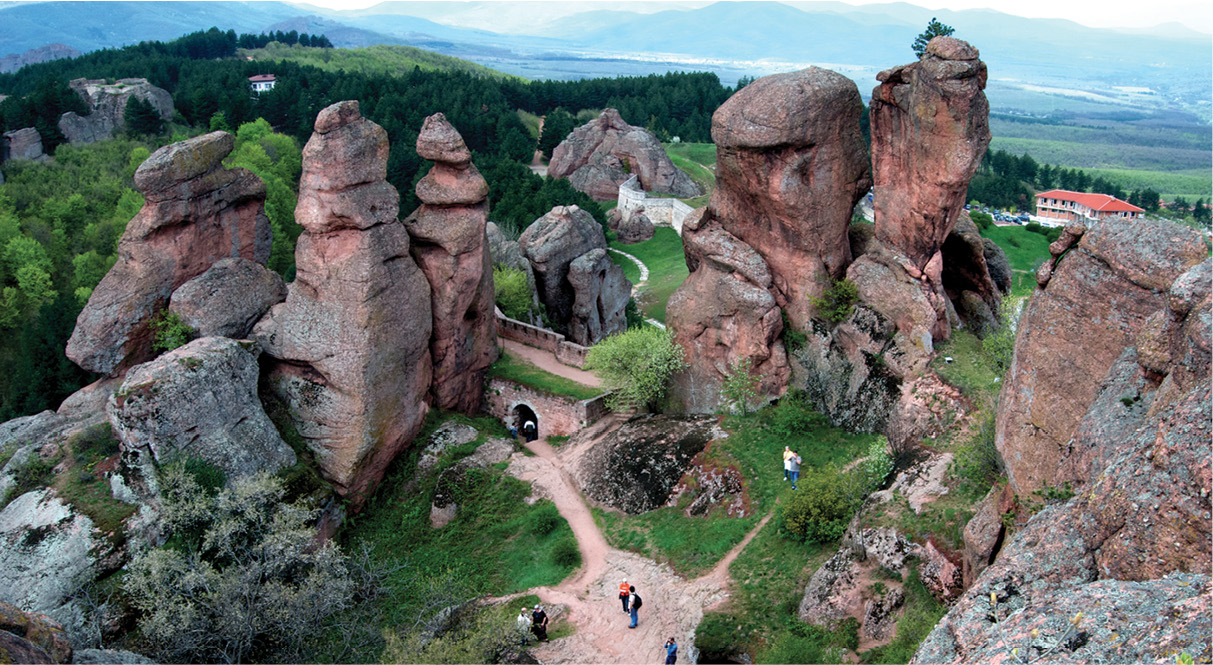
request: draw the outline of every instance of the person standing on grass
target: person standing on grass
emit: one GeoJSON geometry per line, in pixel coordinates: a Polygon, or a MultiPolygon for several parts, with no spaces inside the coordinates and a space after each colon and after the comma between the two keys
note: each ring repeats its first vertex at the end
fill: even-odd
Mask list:
{"type": "Polygon", "coordinates": [[[789,446],[785,446],[785,449],[783,453],[784,469],[785,475],[784,480],[787,481],[790,479],[791,467],[790,460],[796,454],[791,451],[789,446]]]}
{"type": "Polygon", "coordinates": [[[528,608],[523,606],[516,620],[516,630],[519,635],[520,645],[524,647],[528,645],[530,631],[531,633],[532,620],[528,613],[528,608]]]}
{"type": "Polygon", "coordinates": [[[789,465],[792,485],[792,489],[796,491],[797,487],[796,484],[799,479],[801,459],[797,453],[793,452],[792,456],[789,460],[789,465]]]}
{"type": "Polygon", "coordinates": [[[630,595],[629,599],[630,613],[630,618],[631,622],[629,628],[636,628],[638,620],[638,611],[642,605],[642,600],[638,595],[634,586],[629,586],[630,595]]]}
{"type": "Polygon", "coordinates": [[[624,578],[619,586],[619,596],[621,601],[623,613],[625,614],[629,614],[629,597],[631,593],[631,588],[627,580],[624,578]]]}
{"type": "Polygon", "coordinates": [[[665,663],[667,665],[674,665],[677,660],[678,645],[674,637],[670,637],[665,646],[667,653],[665,663]]]}

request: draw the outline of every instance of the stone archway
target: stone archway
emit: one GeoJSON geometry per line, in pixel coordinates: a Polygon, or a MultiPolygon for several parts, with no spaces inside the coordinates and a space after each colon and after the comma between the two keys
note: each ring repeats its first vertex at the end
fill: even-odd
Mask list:
{"type": "Polygon", "coordinates": [[[533,421],[536,425],[536,431],[535,436],[538,438],[541,426],[538,414],[529,404],[523,403],[519,403],[512,407],[511,412],[514,425],[518,430],[520,434],[525,434],[523,427],[526,422],[533,421]]]}

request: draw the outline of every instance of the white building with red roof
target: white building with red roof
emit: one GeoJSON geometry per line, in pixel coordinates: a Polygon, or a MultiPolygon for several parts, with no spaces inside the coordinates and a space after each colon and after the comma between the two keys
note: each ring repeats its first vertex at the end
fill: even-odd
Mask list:
{"type": "Polygon", "coordinates": [[[253,92],[258,93],[274,89],[276,81],[276,77],[272,74],[260,74],[249,77],[249,82],[253,92]]]}
{"type": "Polygon", "coordinates": [[[1076,192],[1056,189],[1036,194],[1036,215],[1044,222],[1050,221],[1064,224],[1073,221],[1089,222],[1110,219],[1135,219],[1145,210],[1127,202],[1105,194],[1076,192]]]}

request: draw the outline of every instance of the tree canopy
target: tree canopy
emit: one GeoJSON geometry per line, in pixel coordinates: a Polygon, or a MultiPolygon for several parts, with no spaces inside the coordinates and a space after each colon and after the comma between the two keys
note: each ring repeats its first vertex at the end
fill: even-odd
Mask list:
{"type": "Polygon", "coordinates": [[[628,329],[622,333],[608,337],[592,347],[587,358],[586,368],[596,374],[607,386],[615,391],[606,399],[612,409],[646,408],[656,412],[667,392],[674,375],[686,367],[682,347],[676,344],[668,331],[649,326],[628,329]]]}
{"type": "Polygon", "coordinates": [[[951,36],[954,32],[954,28],[940,22],[933,16],[925,30],[916,37],[912,45],[912,49],[916,57],[921,58],[925,52],[927,44],[934,38],[938,36],[951,36]]]}

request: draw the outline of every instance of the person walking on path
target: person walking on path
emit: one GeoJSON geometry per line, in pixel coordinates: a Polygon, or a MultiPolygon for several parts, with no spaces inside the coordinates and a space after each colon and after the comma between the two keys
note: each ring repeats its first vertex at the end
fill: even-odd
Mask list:
{"type": "Polygon", "coordinates": [[[642,605],[642,600],[637,594],[634,586],[629,586],[630,595],[629,599],[630,613],[630,618],[631,622],[629,628],[633,629],[637,627],[638,617],[638,611],[642,605]]]}
{"type": "Polygon", "coordinates": [[[528,613],[528,608],[524,606],[520,609],[520,613],[516,619],[516,630],[519,635],[520,645],[524,647],[528,645],[529,639],[529,635],[531,632],[532,620],[528,613]]]}
{"type": "Polygon", "coordinates": [[[629,614],[629,597],[631,593],[631,588],[627,580],[625,578],[619,586],[619,596],[621,601],[623,613],[625,614],[629,614]]]}
{"type": "Polygon", "coordinates": [[[533,612],[531,630],[539,641],[544,642],[548,642],[547,629],[549,621],[548,617],[540,605],[536,605],[533,612]]]}
{"type": "Polygon", "coordinates": [[[796,483],[797,483],[799,477],[800,471],[801,458],[797,453],[793,452],[792,456],[789,460],[789,466],[793,491],[797,489],[796,483]]]}
{"type": "Polygon", "coordinates": [[[524,438],[526,442],[531,442],[537,440],[537,427],[534,421],[529,419],[524,423],[523,428],[524,438]]]}
{"type": "Polygon", "coordinates": [[[791,451],[789,446],[785,446],[785,449],[783,453],[784,469],[785,475],[784,480],[787,481],[790,479],[791,467],[791,458],[796,454],[791,451]]]}

